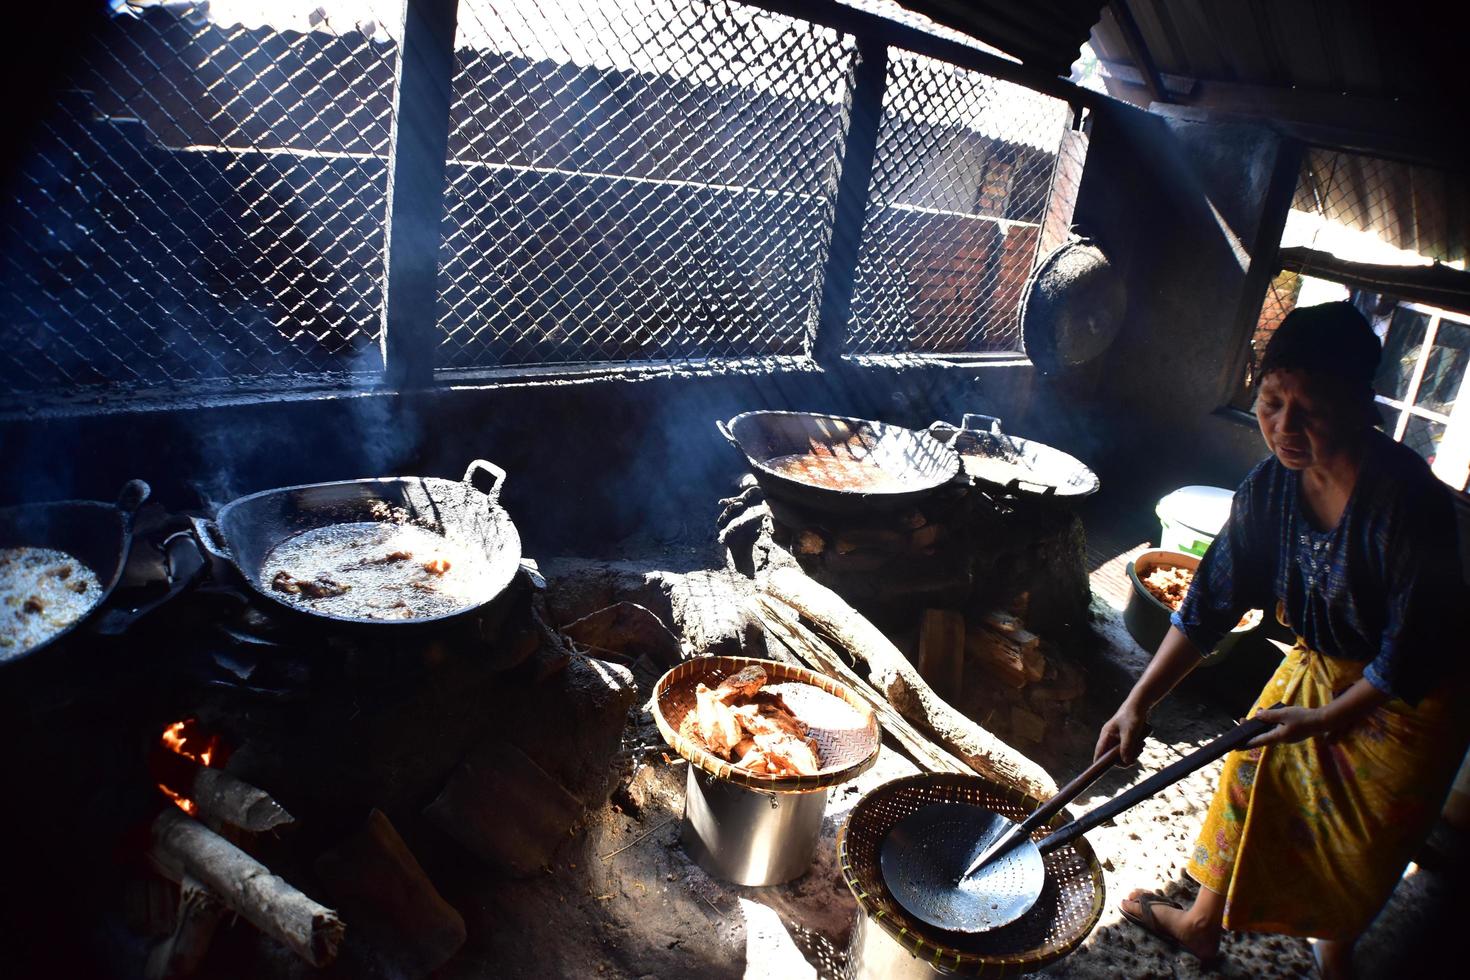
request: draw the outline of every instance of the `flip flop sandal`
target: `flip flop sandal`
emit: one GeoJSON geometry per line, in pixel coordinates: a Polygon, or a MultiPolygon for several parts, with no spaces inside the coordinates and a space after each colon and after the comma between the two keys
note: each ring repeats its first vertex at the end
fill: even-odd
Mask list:
{"type": "Polygon", "coordinates": [[[1208,957],[1201,957],[1160,926],[1152,910],[1153,905],[1161,905],[1180,910],[1184,909],[1179,904],[1156,892],[1146,892],[1134,899],[1139,903],[1140,914],[1135,915],[1120,905],[1119,909],[1124,917],[1169,946],[1195,957],[1199,962],[1201,969],[1210,969],[1217,965],[1221,958],[1218,952],[1208,957]]]}

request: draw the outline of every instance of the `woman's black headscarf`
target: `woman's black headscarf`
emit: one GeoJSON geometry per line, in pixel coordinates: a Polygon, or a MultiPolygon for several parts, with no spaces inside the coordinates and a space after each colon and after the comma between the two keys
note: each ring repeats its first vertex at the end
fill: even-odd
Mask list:
{"type": "Polygon", "coordinates": [[[1336,380],[1351,400],[1362,400],[1371,411],[1373,394],[1372,386],[1382,352],[1381,344],[1363,315],[1349,302],[1334,302],[1313,306],[1296,308],[1285,317],[1270,339],[1263,354],[1257,376],[1257,384],[1275,370],[1294,370],[1336,380]]]}

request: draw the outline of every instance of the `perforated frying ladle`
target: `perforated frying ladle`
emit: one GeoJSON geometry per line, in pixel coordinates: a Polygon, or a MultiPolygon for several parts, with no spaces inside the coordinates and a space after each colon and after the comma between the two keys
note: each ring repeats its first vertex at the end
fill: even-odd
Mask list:
{"type": "Polygon", "coordinates": [[[897,902],[920,921],[952,933],[982,933],[1008,925],[1029,911],[1041,895],[1047,877],[1041,856],[1068,843],[1274,727],[1272,723],[1250,719],[1036,842],[1029,836],[1120,760],[1120,746],[1110,750],[1018,825],[1001,815],[969,803],[943,802],[924,806],[895,825],[881,846],[879,858],[884,881],[897,902]]]}

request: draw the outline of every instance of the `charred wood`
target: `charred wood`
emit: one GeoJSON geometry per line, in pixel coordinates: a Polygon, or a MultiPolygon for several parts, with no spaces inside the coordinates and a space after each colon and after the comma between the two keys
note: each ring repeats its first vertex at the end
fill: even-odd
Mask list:
{"type": "Polygon", "coordinates": [[[916,729],[880,694],[872,688],[823,640],[801,623],[795,610],[770,596],[758,595],[751,602],[753,613],[772,637],[799,662],[845,683],[875,711],[884,732],[892,736],[919,767],[930,772],[966,773],[972,771],[963,761],[936,745],[916,729]]]}

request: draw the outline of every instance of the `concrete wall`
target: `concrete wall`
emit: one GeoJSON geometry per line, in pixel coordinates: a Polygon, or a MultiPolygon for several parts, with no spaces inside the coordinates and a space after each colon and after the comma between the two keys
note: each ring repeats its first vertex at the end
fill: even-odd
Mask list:
{"type": "Polygon", "coordinates": [[[1095,117],[1075,222],[1094,235],[1121,266],[1128,286],[1128,308],[1123,328],[1110,351],[1079,378],[1070,380],[1071,397],[1096,415],[1089,421],[1104,467],[1142,499],[1152,501],[1180,484],[1203,483],[1234,487],[1266,452],[1253,425],[1223,411],[1238,381],[1244,344],[1240,310],[1260,298],[1246,295],[1246,274],[1265,213],[1267,194],[1279,154],[1289,151],[1276,134],[1261,125],[1200,123],[1164,118],[1119,105],[1095,117]]]}
{"type": "Polygon", "coordinates": [[[1030,368],[1016,366],[832,372],[778,371],[763,375],[615,379],[435,391],[403,396],[362,393],[356,397],[46,418],[0,423],[0,456],[6,463],[0,503],[72,497],[110,499],[127,478],[140,477],[154,483],[157,499],[171,508],[188,508],[270,487],[389,474],[459,477],[471,458],[486,457],[510,472],[504,500],[526,541],[526,554],[619,554],[712,542],[718,497],[730,494],[746,466],[713,426],[715,420],[760,407],[847,413],[917,426],[972,410],[1006,414],[1025,425],[1018,410],[1030,404],[1030,368]]]}

